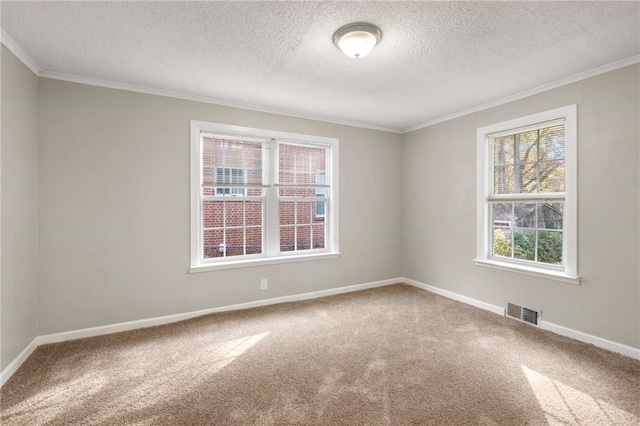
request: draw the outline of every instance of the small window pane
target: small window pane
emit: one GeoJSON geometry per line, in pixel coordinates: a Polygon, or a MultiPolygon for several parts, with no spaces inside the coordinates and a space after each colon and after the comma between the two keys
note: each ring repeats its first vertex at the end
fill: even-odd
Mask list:
{"type": "Polygon", "coordinates": [[[261,169],[257,169],[247,168],[248,169],[244,169],[245,174],[244,181],[248,184],[257,185],[261,185],[263,182],[262,170],[261,169]]]}
{"type": "Polygon", "coordinates": [[[540,203],[538,206],[538,229],[550,229],[563,230],[563,203],[540,203]]]}
{"type": "Polygon", "coordinates": [[[564,160],[565,156],[565,132],[564,125],[555,126],[542,129],[540,129],[539,157],[540,161],[551,160],[564,160]]]}
{"type": "Polygon", "coordinates": [[[246,230],[246,254],[262,254],[262,227],[248,227],[246,230]]]}
{"type": "Polygon", "coordinates": [[[279,183],[315,183],[315,172],[325,170],[325,159],[326,149],[317,147],[293,145],[282,143],[279,146],[279,183]]]}
{"type": "Polygon", "coordinates": [[[279,201],[279,207],[280,225],[291,225],[295,224],[295,201],[279,201]]]}
{"type": "Polygon", "coordinates": [[[494,139],[494,164],[497,166],[505,166],[514,164],[514,138],[512,134],[511,136],[501,137],[494,139]]]}
{"type": "Polygon", "coordinates": [[[315,203],[310,201],[297,201],[297,207],[296,224],[309,224],[312,222],[313,212],[313,208],[315,207],[315,203]]]}
{"type": "Polygon", "coordinates": [[[307,250],[311,248],[311,226],[307,225],[299,226],[297,232],[297,250],[307,250]]]}
{"type": "Polygon", "coordinates": [[[502,228],[494,227],[493,234],[493,246],[492,253],[495,255],[505,257],[512,257],[512,244],[511,239],[512,231],[508,229],[502,228]]]}
{"type": "Polygon", "coordinates": [[[536,228],[536,203],[514,203],[515,226],[522,228],[536,228]]]}
{"type": "Polygon", "coordinates": [[[516,140],[519,142],[516,146],[518,154],[519,164],[529,163],[536,163],[538,156],[538,131],[530,131],[516,135],[516,140]]]}
{"type": "Polygon", "coordinates": [[[281,169],[279,172],[279,183],[282,184],[293,184],[294,182],[294,174],[291,170],[291,172],[284,170],[281,169]]]}
{"type": "Polygon", "coordinates": [[[224,203],[224,207],[225,227],[234,227],[243,226],[244,222],[244,201],[221,201],[224,203]]]}
{"type": "Polygon", "coordinates": [[[295,251],[295,230],[293,226],[280,226],[280,252],[295,251]]]}
{"type": "Polygon", "coordinates": [[[510,228],[509,227],[515,218],[513,212],[513,203],[493,203],[492,206],[493,211],[494,225],[498,226],[498,224],[502,225],[506,225],[506,228],[510,228]]]}
{"type": "Polygon", "coordinates": [[[316,192],[316,188],[314,187],[303,187],[301,188],[296,188],[295,195],[296,193],[296,197],[315,197],[316,192]]]}
{"type": "Polygon", "coordinates": [[[205,230],[203,234],[203,247],[204,251],[203,256],[205,258],[224,257],[224,236],[222,230],[205,230]]]}
{"type": "Polygon", "coordinates": [[[296,192],[295,193],[295,188],[287,187],[280,187],[282,188],[278,188],[278,196],[281,197],[294,197],[296,192]]]}
{"type": "Polygon", "coordinates": [[[263,189],[264,188],[245,188],[246,194],[248,196],[256,197],[260,197],[264,196],[263,189]]]}
{"type": "Polygon", "coordinates": [[[313,248],[318,249],[325,248],[325,227],[324,223],[319,225],[312,225],[313,243],[313,248]]]}
{"type": "Polygon", "coordinates": [[[516,174],[517,178],[514,184],[514,193],[534,193],[538,192],[538,182],[537,163],[526,163],[519,166],[516,174]]]}
{"type": "Polygon", "coordinates": [[[540,187],[540,192],[565,192],[565,177],[564,160],[559,161],[545,161],[539,163],[540,187]]]}
{"type": "Polygon", "coordinates": [[[205,166],[202,171],[203,175],[203,185],[213,185],[214,181],[215,168],[210,166],[207,167],[205,166]]]}
{"type": "Polygon", "coordinates": [[[514,258],[519,259],[533,261],[535,260],[535,247],[536,231],[531,229],[526,229],[514,228],[514,258]]]}
{"type": "Polygon", "coordinates": [[[562,264],[563,240],[563,233],[558,231],[538,231],[538,261],[544,263],[553,264],[557,265],[562,264]]]}
{"type": "Polygon", "coordinates": [[[225,250],[225,257],[240,256],[244,255],[244,234],[243,229],[226,229],[225,232],[226,245],[225,250]]]}
{"type": "Polygon", "coordinates": [[[247,201],[245,205],[246,215],[246,226],[262,226],[262,201],[247,201]]]}
{"type": "Polygon", "coordinates": [[[214,165],[221,168],[244,169],[250,169],[262,172],[262,143],[258,142],[251,142],[233,139],[203,138],[203,164],[207,166],[214,165]],[[212,149],[213,155],[209,154],[212,149]]]}
{"type": "Polygon", "coordinates": [[[203,201],[203,208],[202,212],[203,226],[205,228],[219,228],[223,226],[223,201],[203,201]]]}
{"type": "Polygon", "coordinates": [[[507,194],[514,193],[514,166],[498,166],[494,168],[494,194],[507,194]]]}
{"type": "MultiPolygon", "coordinates": [[[[311,152],[314,148],[307,147],[295,146],[295,170],[297,173],[299,179],[302,174],[308,175],[311,171],[312,161],[311,152]]],[[[306,183],[301,181],[297,181],[297,183],[306,183]]]]}
{"type": "Polygon", "coordinates": [[[310,187],[299,187],[295,188],[289,187],[284,187],[278,188],[278,197],[288,197],[305,198],[316,197],[316,187],[312,186],[310,187]]]}
{"type": "Polygon", "coordinates": [[[295,175],[295,180],[296,184],[302,184],[306,185],[315,184],[315,173],[309,172],[296,172],[295,175]]]}
{"type": "Polygon", "coordinates": [[[215,143],[213,138],[202,136],[202,163],[206,168],[211,166],[214,162],[214,157],[215,143]]]}

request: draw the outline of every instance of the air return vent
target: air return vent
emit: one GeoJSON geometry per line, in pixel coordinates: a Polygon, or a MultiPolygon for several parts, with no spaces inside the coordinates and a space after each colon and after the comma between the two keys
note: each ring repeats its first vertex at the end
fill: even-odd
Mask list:
{"type": "Polygon", "coordinates": [[[507,304],[506,315],[508,316],[537,326],[540,315],[539,311],[538,311],[510,303],[507,304]]]}

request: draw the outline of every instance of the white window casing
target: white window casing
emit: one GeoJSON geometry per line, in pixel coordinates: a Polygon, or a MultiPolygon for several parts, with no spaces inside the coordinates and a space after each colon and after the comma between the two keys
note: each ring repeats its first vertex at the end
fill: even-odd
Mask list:
{"type": "MultiPolygon", "coordinates": [[[[579,284],[577,257],[577,105],[571,105],[478,128],[477,133],[477,223],[476,256],[474,260],[477,265],[515,272],[568,283],[579,284]],[[513,135],[564,124],[564,192],[548,192],[540,191],[540,173],[536,172],[537,178],[536,191],[501,191],[495,194],[494,171],[494,141],[500,137],[513,135]],[[535,205],[535,253],[535,261],[518,259],[493,255],[493,236],[495,225],[502,226],[499,220],[493,221],[492,203],[504,203],[535,205]],[[538,234],[541,230],[538,226],[538,203],[562,203],[562,264],[552,265],[538,261],[538,234]]],[[[536,156],[537,168],[544,161],[536,156]]]]}

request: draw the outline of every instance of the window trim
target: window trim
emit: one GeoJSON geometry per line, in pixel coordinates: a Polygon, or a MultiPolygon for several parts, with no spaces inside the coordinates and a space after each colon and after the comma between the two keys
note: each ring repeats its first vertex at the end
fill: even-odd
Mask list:
{"type": "Polygon", "coordinates": [[[339,217],[338,213],[339,197],[339,139],[333,138],[269,130],[195,120],[190,120],[190,127],[190,273],[254,266],[334,258],[340,257],[339,246],[339,217]],[[269,158],[263,171],[269,183],[265,188],[266,192],[263,221],[263,253],[250,258],[243,256],[238,259],[223,258],[206,261],[202,258],[202,239],[201,232],[202,214],[200,206],[201,193],[202,153],[201,132],[208,132],[271,139],[276,146],[272,149],[262,152],[269,158]],[[327,228],[326,233],[325,249],[278,253],[274,256],[267,253],[274,253],[273,246],[279,246],[279,231],[278,202],[268,202],[277,198],[277,147],[279,142],[289,143],[296,142],[309,146],[315,144],[328,148],[326,172],[332,185],[328,188],[330,201],[326,204],[331,220],[324,224],[327,228]]]}
{"type": "Polygon", "coordinates": [[[477,265],[530,275],[573,284],[580,284],[577,265],[577,104],[566,106],[478,128],[476,149],[477,161],[477,172],[476,257],[474,261],[477,265]],[[559,270],[534,264],[524,264],[506,259],[492,257],[490,249],[489,197],[492,193],[490,168],[493,155],[489,150],[488,136],[496,133],[516,130],[559,119],[564,119],[565,125],[565,188],[563,221],[563,252],[564,268],[559,270]]]}

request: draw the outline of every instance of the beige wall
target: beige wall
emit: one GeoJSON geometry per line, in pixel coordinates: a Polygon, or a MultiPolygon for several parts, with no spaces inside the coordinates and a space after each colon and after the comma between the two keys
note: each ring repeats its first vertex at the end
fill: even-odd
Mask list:
{"type": "Polygon", "coordinates": [[[184,312],[368,282],[401,276],[401,135],[130,92],[89,86],[41,78],[39,95],[39,152],[40,226],[39,335],[184,312]],[[187,273],[189,263],[189,123],[192,119],[330,137],[340,138],[340,259],[315,261],[192,274],[187,273]],[[269,279],[268,291],[259,291],[259,279],[269,279]]]}
{"type": "Polygon", "coordinates": [[[37,305],[37,112],[38,78],[2,44],[0,56],[1,70],[1,218],[2,225],[1,244],[1,334],[0,369],[4,369],[36,336],[37,305]]]}
{"type": "Polygon", "coordinates": [[[403,160],[404,186],[403,219],[404,273],[406,277],[500,306],[510,301],[543,310],[543,319],[570,328],[634,347],[640,347],[639,206],[639,83],[640,65],[634,65],[504,105],[405,134],[403,160]],[[574,103],[578,105],[578,263],[582,283],[578,286],[477,266],[471,261],[475,256],[476,229],[475,220],[476,196],[476,131],[478,127],[574,103]]]}

